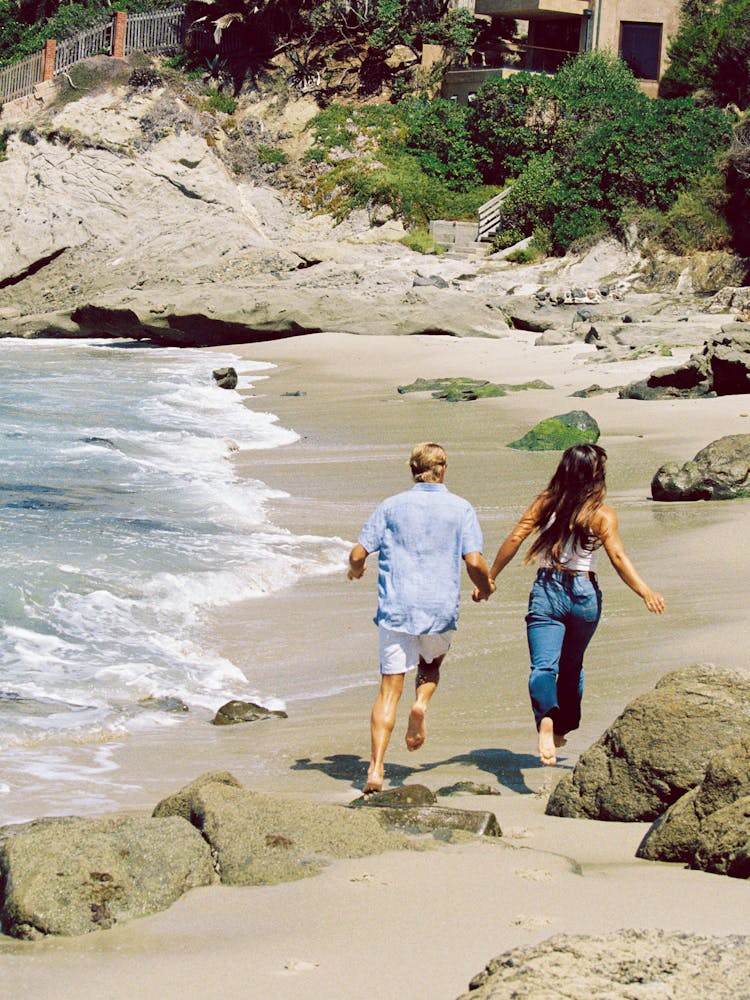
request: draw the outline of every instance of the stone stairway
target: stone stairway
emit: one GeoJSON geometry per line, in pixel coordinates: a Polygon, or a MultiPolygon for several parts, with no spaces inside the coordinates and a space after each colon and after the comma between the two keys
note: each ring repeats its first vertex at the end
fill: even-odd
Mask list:
{"type": "Polygon", "coordinates": [[[477,238],[478,228],[476,223],[439,220],[432,220],[430,224],[430,234],[435,241],[448,248],[443,256],[449,259],[461,259],[485,257],[492,252],[492,245],[487,242],[479,242],[477,238]]]}

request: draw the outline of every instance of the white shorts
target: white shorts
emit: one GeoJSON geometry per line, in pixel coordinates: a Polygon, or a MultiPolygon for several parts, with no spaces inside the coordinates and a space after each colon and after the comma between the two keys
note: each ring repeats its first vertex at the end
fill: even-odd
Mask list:
{"type": "Polygon", "coordinates": [[[403,632],[393,631],[381,625],[378,626],[380,671],[384,675],[392,675],[403,674],[418,667],[420,657],[428,664],[437,658],[445,655],[449,650],[455,630],[449,630],[442,633],[415,635],[403,632]]]}

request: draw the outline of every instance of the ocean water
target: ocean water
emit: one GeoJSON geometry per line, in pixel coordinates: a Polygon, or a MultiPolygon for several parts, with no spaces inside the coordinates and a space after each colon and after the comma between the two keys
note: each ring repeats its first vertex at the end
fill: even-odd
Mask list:
{"type": "Polygon", "coordinates": [[[241,361],[232,355],[100,341],[0,340],[0,722],[0,797],[22,786],[36,792],[48,784],[98,775],[106,785],[113,741],[162,726],[180,724],[180,715],[162,711],[148,699],[179,698],[189,707],[213,711],[230,698],[252,699],[256,695],[240,668],[212,650],[205,614],[232,602],[262,597],[304,575],[339,571],[347,548],[342,539],[295,535],[270,523],[266,502],[283,494],[237,476],[232,457],[240,450],[278,448],[297,439],[295,432],[279,425],[274,415],[247,406],[238,393],[217,388],[211,370],[233,363],[244,389],[262,381],[271,365],[241,361]],[[90,748],[84,755],[71,753],[75,746],[90,748]]]}

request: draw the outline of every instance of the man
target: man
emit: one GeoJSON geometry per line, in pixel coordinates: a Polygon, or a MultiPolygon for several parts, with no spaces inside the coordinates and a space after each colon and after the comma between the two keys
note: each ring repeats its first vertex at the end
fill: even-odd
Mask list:
{"type": "Polygon", "coordinates": [[[439,683],[439,671],[457,625],[462,558],[474,587],[473,600],[486,600],[494,590],[482,552],[482,536],[475,512],[468,501],[449,492],[444,484],[447,462],[445,450],[435,442],[415,445],[409,462],[415,485],[409,490],[384,500],[369,518],[349,556],[349,580],[362,578],[368,554],[378,551],[378,608],[374,621],[378,625],[381,683],[371,714],[371,755],[364,795],[382,790],[384,775],[384,757],[396,720],[396,711],[407,672],[416,669],[416,698],[411,707],[406,735],[406,747],[412,752],[424,744],[426,708],[439,683]]]}

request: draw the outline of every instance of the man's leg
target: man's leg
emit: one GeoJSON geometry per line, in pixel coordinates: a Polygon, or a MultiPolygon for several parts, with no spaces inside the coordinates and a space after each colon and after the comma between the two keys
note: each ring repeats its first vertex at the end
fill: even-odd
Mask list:
{"type": "Polygon", "coordinates": [[[425,721],[427,706],[439,683],[440,667],[444,658],[444,654],[432,660],[429,664],[420,656],[416,679],[416,697],[410,712],[406,737],[407,748],[411,751],[417,750],[424,744],[426,736],[425,721]]]}
{"type": "Polygon", "coordinates": [[[381,790],[384,778],[384,757],[396,720],[397,706],[403,690],[404,673],[381,675],[380,689],[373,706],[371,716],[371,755],[364,795],[381,790]]]}

